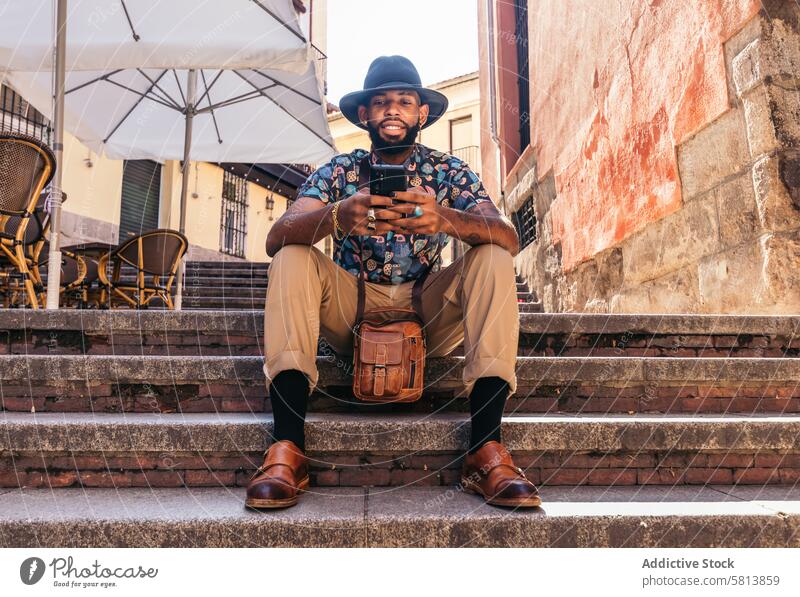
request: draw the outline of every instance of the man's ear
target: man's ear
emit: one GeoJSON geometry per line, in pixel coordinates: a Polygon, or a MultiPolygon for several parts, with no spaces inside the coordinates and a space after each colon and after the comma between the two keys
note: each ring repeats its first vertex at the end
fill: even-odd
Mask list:
{"type": "Polygon", "coordinates": [[[429,114],[429,110],[430,108],[428,104],[424,104],[420,106],[419,117],[419,121],[420,127],[424,125],[427,121],[429,114]]]}
{"type": "Polygon", "coordinates": [[[367,109],[365,106],[361,105],[358,108],[358,117],[362,124],[366,125],[368,120],[368,114],[367,109]]]}

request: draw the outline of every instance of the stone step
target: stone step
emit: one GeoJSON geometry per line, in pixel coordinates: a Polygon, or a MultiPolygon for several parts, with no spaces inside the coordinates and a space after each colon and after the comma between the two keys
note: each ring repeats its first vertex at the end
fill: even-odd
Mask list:
{"type": "MultiPolygon", "coordinates": [[[[262,285],[231,286],[224,284],[209,286],[191,283],[184,287],[184,297],[196,297],[214,299],[221,297],[230,298],[256,298],[265,301],[267,288],[266,284],[262,285]]],[[[531,297],[530,293],[522,293],[517,294],[518,301],[525,302],[530,302],[531,297]]]]}
{"type": "Polygon", "coordinates": [[[228,261],[195,261],[193,260],[186,263],[186,269],[217,269],[250,271],[261,270],[265,271],[271,266],[269,262],[228,261]]]}
{"type": "MultiPolygon", "coordinates": [[[[256,288],[263,289],[265,293],[268,283],[268,279],[266,275],[262,276],[239,276],[235,277],[223,276],[199,276],[195,277],[187,275],[184,287],[186,291],[193,288],[200,287],[204,288],[211,287],[242,288],[256,288]]],[[[123,278],[124,280],[132,282],[133,279],[123,278]]]]}
{"type": "Polygon", "coordinates": [[[535,301],[530,302],[519,302],[519,309],[520,313],[543,313],[544,309],[542,303],[535,301]]]}
{"type": "Polygon", "coordinates": [[[0,548],[164,547],[626,547],[630,548],[745,547],[800,547],[800,488],[711,485],[671,487],[542,487],[542,508],[514,510],[486,505],[480,497],[453,487],[402,487],[387,491],[374,488],[312,488],[291,508],[260,512],[244,508],[244,488],[133,488],[120,491],[113,489],[16,489],[0,494],[0,548]]]}
{"type": "MultiPolygon", "coordinates": [[[[692,315],[611,315],[567,313],[557,314],[520,313],[520,356],[537,356],[764,357],[800,357],[800,316],[692,315]]],[[[166,312],[157,310],[64,310],[54,311],[42,310],[0,309],[0,354],[89,354],[262,355],[263,310],[166,312]]]]}
{"type": "MultiPolygon", "coordinates": [[[[800,359],[588,357],[517,357],[517,393],[508,399],[506,412],[527,413],[800,413],[800,359]]],[[[139,356],[17,355],[0,357],[0,378],[3,384],[0,404],[3,410],[18,412],[264,412],[270,410],[261,356],[139,356]]],[[[424,397],[411,404],[370,404],[352,397],[352,359],[333,355],[318,358],[319,384],[308,405],[311,412],[339,412],[424,413],[445,411],[464,412],[469,408],[467,397],[459,396],[463,389],[462,373],[464,357],[432,357],[426,364],[424,397]]]]}
{"type": "Polygon", "coordinates": [[[232,279],[240,278],[257,279],[259,280],[268,278],[268,269],[219,268],[205,268],[195,269],[187,268],[186,273],[187,280],[194,276],[210,278],[210,277],[232,279]]]}
{"type": "Polygon", "coordinates": [[[261,297],[244,298],[238,297],[186,297],[183,302],[182,308],[189,310],[245,310],[264,309],[266,296],[262,295],[261,297]]]}
{"type": "MultiPolygon", "coordinates": [[[[531,481],[543,485],[601,485],[605,486],[723,484],[758,485],[770,484],[795,485],[800,481],[800,416],[523,416],[503,417],[502,440],[531,481]]],[[[42,414],[0,413],[0,487],[244,486],[262,460],[272,428],[272,416],[261,414],[42,414]]],[[[306,444],[312,486],[366,486],[453,485],[459,482],[462,459],[469,440],[469,415],[341,415],[310,413],[306,421],[306,444]]]]}

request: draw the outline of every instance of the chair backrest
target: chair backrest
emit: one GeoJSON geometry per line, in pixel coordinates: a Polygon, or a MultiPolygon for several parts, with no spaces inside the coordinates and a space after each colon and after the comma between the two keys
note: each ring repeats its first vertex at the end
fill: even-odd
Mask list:
{"type": "Polygon", "coordinates": [[[184,235],[177,231],[166,229],[159,229],[146,232],[128,240],[115,249],[114,254],[124,263],[151,275],[162,276],[174,273],[180,260],[188,249],[188,240],[184,235]],[[141,243],[141,257],[139,251],[141,243]]]}
{"type": "MultiPolygon", "coordinates": [[[[71,253],[63,250],[62,255],[60,282],[61,286],[68,286],[72,284],[82,276],[81,266],[71,253]]],[[[39,254],[38,262],[37,264],[42,274],[46,273],[49,268],[49,243],[45,242],[42,250],[39,254]]]]}
{"type": "MultiPolygon", "coordinates": [[[[48,234],[50,226],[50,213],[44,208],[50,193],[46,190],[41,193],[34,210],[33,215],[33,221],[26,227],[23,240],[23,244],[27,247],[44,241],[48,234]]],[[[20,224],[23,220],[23,216],[10,216],[7,221],[3,231],[9,234],[15,235],[20,224]]],[[[62,206],[67,200],[67,194],[62,192],[62,206]]]]}
{"type": "Polygon", "coordinates": [[[56,165],[54,154],[45,144],[36,138],[15,133],[1,132],[0,137],[0,214],[11,216],[22,216],[33,209],[32,203],[38,199],[34,195],[42,190],[50,181],[55,171],[56,165]]]}

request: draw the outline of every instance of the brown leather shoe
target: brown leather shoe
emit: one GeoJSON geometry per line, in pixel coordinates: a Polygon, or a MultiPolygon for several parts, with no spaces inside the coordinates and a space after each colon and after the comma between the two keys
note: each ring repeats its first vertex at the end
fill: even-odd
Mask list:
{"type": "Polygon", "coordinates": [[[482,495],[487,503],[500,506],[525,507],[541,506],[541,499],[535,485],[524,476],[523,470],[514,465],[511,455],[501,443],[493,440],[486,443],[473,454],[466,454],[462,471],[462,486],[467,490],[482,495]]]}
{"type": "Polygon", "coordinates": [[[279,508],[291,506],[297,503],[299,498],[298,494],[302,492],[309,486],[308,459],[295,443],[289,440],[281,440],[273,443],[265,454],[264,462],[250,479],[247,489],[246,507],[255,508],[279,508]]]}

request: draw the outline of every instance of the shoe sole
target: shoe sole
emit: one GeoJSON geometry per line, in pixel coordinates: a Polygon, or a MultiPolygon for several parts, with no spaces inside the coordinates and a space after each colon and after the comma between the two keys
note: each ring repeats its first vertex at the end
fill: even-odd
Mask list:
{"type": "Polygon", "coordinates": [[[304,493],[310,485],[310,479],[307,475],[299,482],[297,493],[294,497],[282,499],[264,499],[248,498],[245,503],[245,506],[249,508],[260,509],[283,508],[294,505],[298,502],[300,493],[304,493]]]}
{"type": "Polygon", "coordinates": [[[539,495],[525,498],[487,498],[478,485],[473,482],[469,479],[462,477],[461,481],[464,488],[470,492],[482,496],[487,504],[500,506],[515,507],[536,507],[540,506],[542,502],[539,495]]]}

